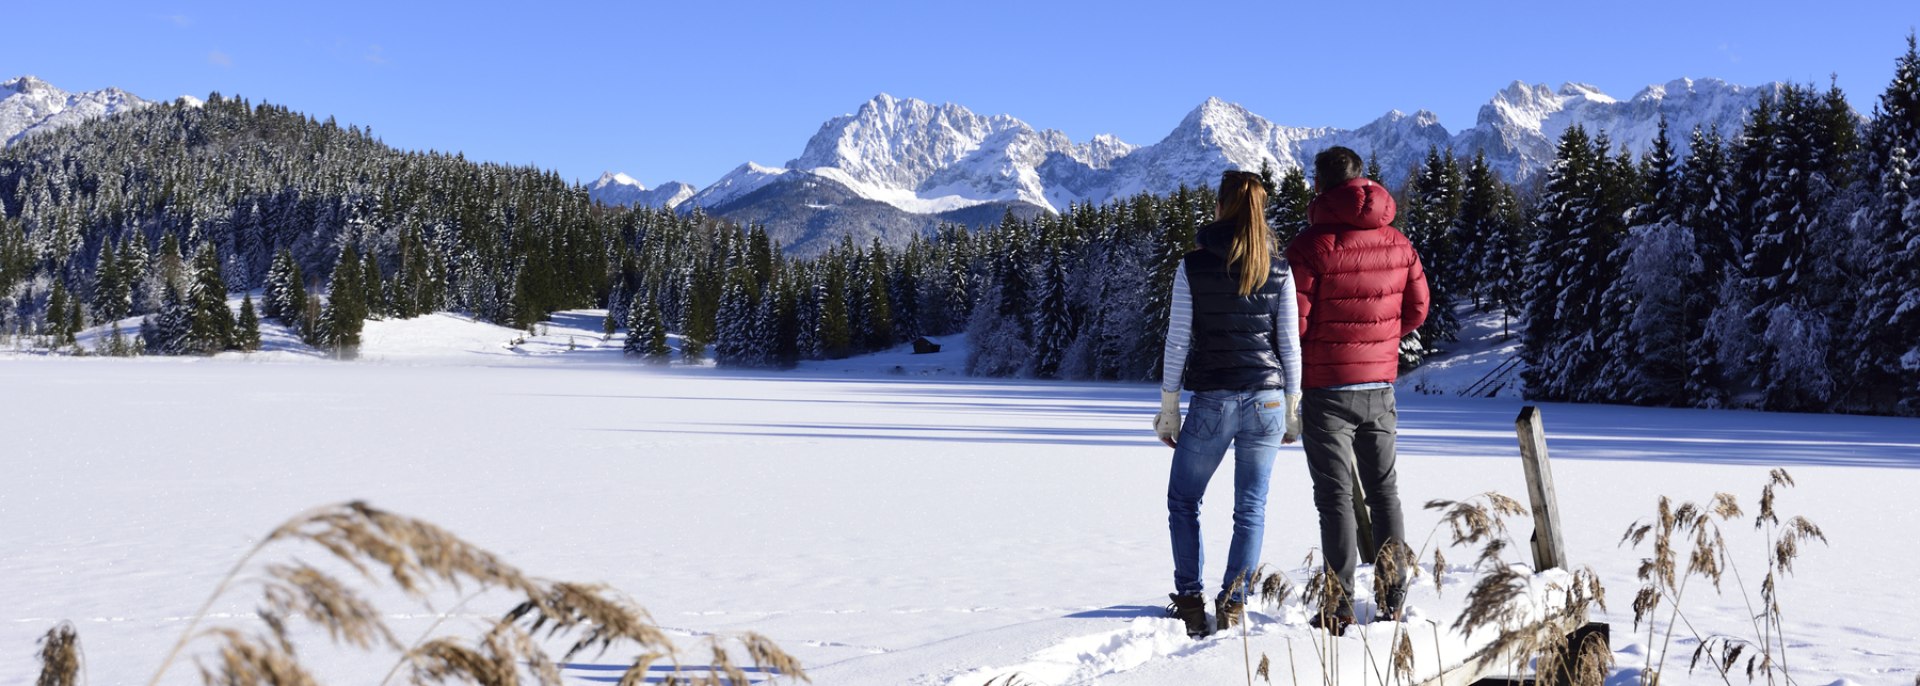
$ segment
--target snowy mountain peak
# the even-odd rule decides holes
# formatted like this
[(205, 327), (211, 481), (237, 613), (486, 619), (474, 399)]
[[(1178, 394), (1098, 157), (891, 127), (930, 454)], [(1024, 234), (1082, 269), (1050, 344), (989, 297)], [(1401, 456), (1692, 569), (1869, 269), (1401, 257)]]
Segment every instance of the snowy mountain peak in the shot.
[(600, 203), (608, 205), (674, 208), (692, 197), (697, 191), (691, 186), (681, 182), (671, 181), (651, 190), (627, 174), (608, 171), (587, 187), (589, 196)]
[(48, 83), (31, 75), (24, 75), (0, 83), (0, 90), (5, 90), (23, 94), (37, 91), (56, 90)]
[(598, 189), (616, 185), (632, 187), (637, 190), (646, 190), (643, 184), (625, 174), (608, 171), (603, 173), (599, 178), (590, 188)]
[(1590, 101), (1611, 103), (1618, 101), (1606, 94), (1597, 87), (1589, 84), (1574, 82), (1566, 82), (1560, 88), (1557, 94), (1571, 98), (1583, 98)]
[(790, 170), (780, 168), (763, 166), (753, 162), (747, 162), (734, 169), (714, 183), (694, 194), (685, 201), (695, 206), (711, 208), (718, 206), (753, 192), (776, 180)]
[(116, 88), (108, 88), (91, 92), (69, 93), (33, 76), (27, 75), (0, 82), (0, 144), (10, 144), (36, 132), (49, 131), (97, 118), (149, 106), (149, 102)]

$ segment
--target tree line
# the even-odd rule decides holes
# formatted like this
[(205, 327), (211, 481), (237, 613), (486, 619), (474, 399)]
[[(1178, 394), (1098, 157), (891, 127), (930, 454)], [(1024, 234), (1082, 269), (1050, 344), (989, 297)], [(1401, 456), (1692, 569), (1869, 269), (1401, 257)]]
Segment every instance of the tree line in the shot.
[[(1211, 188), (1184, 188), (972, 228), (952, 224), (898, 246), (844, 240), (814, 256), (789, 256), (757, 226), (741, 226), (694, 211), (601, 207), (550, 171), (465, 161), (460, 155), (394, 150), (363, 129), (215, 94), (202, 106), (164, 105), (31, 137), (0, 153), (0, 331), (69, 343), (84, 325), (143, 317), (133, 348), (178, 355), (258, 346), (258, 318), (276, 320), (317, 346), (350, 355), (365, 320), (454, 311), (525, 329), (560, 309), (606, 307), (608, 335), (626, 330), (625, 349), (641, 362), (713, 360), (723, 366), (776, 367), (885, 349), (920, 336), (966, 334), (969, 375), (1148, 381), (1157, 376), (1173, 270), (1216, 204)], [(1604, 131), (1566, 130), (1549, 171), (1521, 188), (1500, 179), (1484, 162), (1434, 148), (1397, 191), (1401, 226), (1425, 259), (1436, 305), (1428, 323), (1402, 345), (1405, 367), (1450, 346), (1466, 313), (1496, 313), (1521, 340), (1526, 393), (1542, 400), (1920, 414), (1920, 191), (1912, 186), (1920, 140), (1920, 62), (1911, 39), (1870, 118), (1851, 111), (1839, 89), (1788, 85), (1756, 107), (1739, 131), (1665, 131), (1644, 156), (1616, 149)], [(1300, 169), (1262, 170), (1278, 246), (1304, 229), (1312, 191)], [(249, 295), (237, 317), (226, 304), (228, 291), (262, 291), (258, 314)]]

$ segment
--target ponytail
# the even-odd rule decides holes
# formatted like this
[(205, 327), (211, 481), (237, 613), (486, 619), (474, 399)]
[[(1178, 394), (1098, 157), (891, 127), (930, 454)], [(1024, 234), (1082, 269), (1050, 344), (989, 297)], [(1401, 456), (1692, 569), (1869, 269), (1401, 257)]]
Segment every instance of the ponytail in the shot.
[(1265, 284), (1271, 267), (1272, 235), (1264, 217), (1267, 197), (1267, 193), (1259, 174), (1236, 170), (1223, 173), (1219, 189), (1220, 220), (1228, 222), (1233, 228), (1228, 248), (1228, 261), (1239, 287), (1239, 294), (1244, 297)]

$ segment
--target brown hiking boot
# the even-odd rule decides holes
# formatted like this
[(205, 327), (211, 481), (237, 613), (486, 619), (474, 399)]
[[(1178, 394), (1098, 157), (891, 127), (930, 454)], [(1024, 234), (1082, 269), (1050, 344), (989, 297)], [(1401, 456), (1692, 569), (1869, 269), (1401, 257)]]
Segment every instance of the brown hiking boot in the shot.
[(1209, 634), (1209, 624), (1206, 613), (1206, 602), (1200, 594), (1184, 595), (1176, 593), (1168, 595), (1172, 601), (1166, 608), (1167, 616), (1181, 619), (1185, 623), (1186, 631), (1190, 638), (1201, 638)]

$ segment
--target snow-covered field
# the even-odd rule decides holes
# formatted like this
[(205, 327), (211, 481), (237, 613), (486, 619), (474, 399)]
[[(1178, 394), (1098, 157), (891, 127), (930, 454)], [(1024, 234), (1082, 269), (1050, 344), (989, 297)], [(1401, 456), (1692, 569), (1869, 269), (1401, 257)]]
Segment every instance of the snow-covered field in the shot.
[[(1243, 650), (1275, 659), (1274, 682), (1287, 683), (1289, 638), (1303, 678), (1319, 682), (1298, 611), (1263, 615), (1244, 649), (1238, 637), (1190, 641), (1158, 613), (1171, 582), (1163, 498), (1168, 454), (1147, 429), (1157, 398), (1151, 385), (982, 380), (959, 377), (964, 341), (928, 357), (896, 352), (763, 374), (703, 368), (647, 369), (620, 359), (617, 340), (600, 343), (596, 312), (573, 312), (534, 337), (447, 315), (369, 325), (360, 362), (328, 362), (284, 339), (270, 352), (205, 359), (78, 359), (0, 354), (0, 622), (0, 686), (32, 684), (34, 639), (62, 618), (78, 626), (92, 684), (141, 684), (226, 568), (280, 521), (310, 506), (356, 498), (441, 524), (543, 578), (605, 581), (629, 593), (679, 637), (754, 629), (800, 656), (816, 684), (977, 684), (1016, 671), (1039, 683), (1165, 684), (1244, 682)], [(1694, 501), (1731, 491), (1751, 510), (1769, 468), (1787, 467), (1798, 481), (1778, 507), (1816, 520), (1832, 542), (1806, 551), (1781, 591), (1796, 683), (1910, 684), (1920, 672), (1920, 597), (1911, 587), (1920, 558), (1920, 420), (1550, 404), (1544, 409), (1572, 560), (1595, 567), (1609, 586), (1618, 682), (1629, 682), (1652, 647), (1630, 625), (1639, 553), (1615, 543), (1663, 494)], [(1437, 522), (1419, 503), (1494, 490), (1525, 497), (1511, 424), (1521, 401), (1401, 393), (1402, 487), (1414, 533)], [(1271, 564), (1294, 570), (1319, 538), (1296, 445), (1283, 449), (1270, 500), (1264, 555)], [(1751, 633), (1751, 626), (1731, 584), (1725, 597), (1691, 590), (1686, 615), (1699, 632)], [(392, 661), (325, 649), (316, 641), (302, 653), (335, 683), (376, 683)], [(1457, 566), (1441, 596), (1425, 584), (1411, 598), (1419, 618), (1451, 623), (1471, 574)], [(1202, 516), (1213, 577), (1226, 544), (1228, 479), (1218, 477)], [(1683, 674), (1694, 643), (1676, 638), (1667, 683), (1720, 682), (1712, 673)], [(1748, 575), (1761, 566), (1762, 542), (1738, 522), (1728, 529)], [(434, 621), (426, 613), (387, 605), (396, 634), (409, 639)], [(256, 599), (240, 591), (214, 607), (218, 621), (245, 624)], [(167, 683), (197, 683), (192, 669), (175, 667)], [(606, 673), (568, 671), (572, 684)]]

